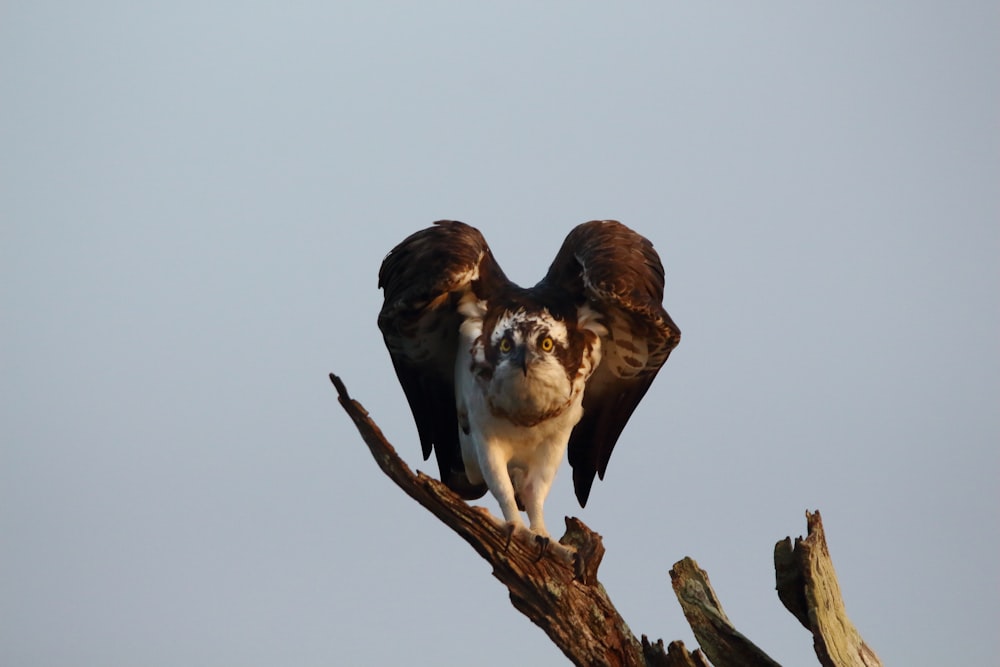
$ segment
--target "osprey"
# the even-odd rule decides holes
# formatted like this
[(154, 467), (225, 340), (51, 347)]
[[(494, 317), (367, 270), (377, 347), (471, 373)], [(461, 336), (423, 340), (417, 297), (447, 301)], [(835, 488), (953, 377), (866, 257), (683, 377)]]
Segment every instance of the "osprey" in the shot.
[(518, 509), (527, 511), (531, 531), (547, 538), (542, 506), (567, 447), (576, 496), (584, 507), (596, 474), (603, 479), (613, 447), (631, 415), (681, 336), (662, 304), (665, 271), (650, 241), (615, 220), (582, 223), (569, 233), (544, 278), (532, 288), (521, 288), (506, 278), (479, 230), (458, 221), (441, 221), (406, 238), (385, 257), (378, 276), (385, 299), (377, 321), (413, 414), (426, 460), (434, 450), (443, 483), (468, 500), (491, 491), (510, 527), (524, 526)]

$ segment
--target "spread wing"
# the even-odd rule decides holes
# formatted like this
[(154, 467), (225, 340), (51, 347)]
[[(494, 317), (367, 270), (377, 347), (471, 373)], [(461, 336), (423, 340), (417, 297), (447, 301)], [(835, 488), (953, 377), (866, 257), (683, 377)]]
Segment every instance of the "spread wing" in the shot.
[(592, 221), (580, 225), (570, 232), (539, 287), (562, 289), (578, 303), (585, 303), (598, 315), (607, 332), (602, 337), (602, 360), (588, 382), (583, 401), (584, 415), (572, 432), (568, 448), (576, 495), (582, 507), (586, 504), (595, 475), (603, 479), (613, 449), (625, 425), (680, 338), (680, 331), (662, 306), (664, 270), (657, 253), (647, 239), (617, 221)]
[(483, 496), (486, 485), (472, 485), (465, 476), (458, 437), (454, 376), (460, 317), (456, 309), (460, 298), (480, 283), (480, 276), (504, 277), (481, 233), (477, 229), (456, 221), (438, 221), (433, 226), (414, 233), (399, 244), (384, 259), (379, 274), (379, 286), (384, 290), (384, 302), (378, 317), (378, 324), (415, 420), (425, 460), (435, 451), (442, 481), (462, 496), (471, 499)]

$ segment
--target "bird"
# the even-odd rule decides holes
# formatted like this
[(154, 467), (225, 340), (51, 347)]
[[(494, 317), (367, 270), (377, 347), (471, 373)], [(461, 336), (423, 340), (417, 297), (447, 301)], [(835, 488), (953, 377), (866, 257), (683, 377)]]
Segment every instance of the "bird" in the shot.
[(631, 415), (682, 336), (663, 305), (664, 268), (650, 241), (617, 220), (592, 220), (570, 230), (542, 280), (526, 289), (507, 279), (480, 230), (460, 221), (441, 220), (408, 236), (388, 253), (380, 266), (378, 287), (384, 291), (377, 322), (414, 419), (425, 461), (434, 452), (443, 483), (467, 501), (492, 493), (510, 530), (526, 527), (538, 537), (548, 539), (542, 508), (564, 455), (568, 452), (576, 499), (585, 508), (596, 475), (603, 480), (612, 451)]

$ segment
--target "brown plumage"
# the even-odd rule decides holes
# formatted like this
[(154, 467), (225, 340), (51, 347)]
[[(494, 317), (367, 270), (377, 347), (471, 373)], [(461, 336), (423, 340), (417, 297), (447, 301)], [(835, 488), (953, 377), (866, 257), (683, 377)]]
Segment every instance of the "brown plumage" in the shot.
[[(441, 221), (410, 236), (388, 253), (378, 274), (385, 301), (377, 320), (415, 419), (425, 459), (435, 451), (443, 481), (466, 498), (481, 497), (488, 485), (504, 506), (503, 494), (510, 484), (502, 475), (490, 486), (490, 470), (482, 480), (475, 462), (463, 461), (463, 442), (470, 457), (470, 437), (481, 448), (501, 436), (467, 432), (469, 399), (461, 391), (496, 392), (491, 373), (506, 360), (523, 364), (527, 396), (544, 385), (564, 386), (568, 403), (580, 406), (582, 393), (582, 411), (567, 422), (569, 460), (573, 468), (574, 488), (581, 506), (587, 502), (595, 474), (603, 479), (611, 453), (629, 418), (681, 336), (662, 304), (665, 271), (650, 241), (617, 221), (591, 221), (570, 231), (544, 278), (532, 288), (521, 288), (507, 279), (479, 230), (457, 221)], [(471, 419), (482, 428), (505, 429), (501, 420), (518, 421), (492, 408), (492, 415)], [(528, 358), (550, 365), (536, 368), (529, 379)], [(503, 403), (518, 411), (521, 403), (505, 394)], [(551, 371), (557, 364), (566, 370), (564, 381)], [(507, 353), (511, 341), (519, 342), (517, 349)], [(512, 474), (515, 493), (518, 489), (518, 475)], [(556, 402), (551, 409), (556, 415), (562, 410)], [(510, 472), (521, 464), (509, 462)]]

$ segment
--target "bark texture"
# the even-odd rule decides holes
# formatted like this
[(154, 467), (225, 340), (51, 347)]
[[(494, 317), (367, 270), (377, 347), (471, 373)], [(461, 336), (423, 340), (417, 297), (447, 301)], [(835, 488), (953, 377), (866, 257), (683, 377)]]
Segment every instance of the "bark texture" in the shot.
[[(704, 667), (752, 666), (771, 667), (779, 665), (734, 628), (725, 614), (705, 572), (689, 557), (677, 562), (670, 573), (672, 585), (686, 617), (701, 648), (690, 653), (681, 641), (671, 642), (665, 649), (663, 641), (650, 642), (644, 634), (639, 640), (624, 622), (597, 577), (604, 550), (601, 537), (576, 518), (566, 517), (566, 532), (557, 543), (543, 539), (524, 529), (512, 530), (508, 524), (493, 517), (485, 508), (469, 505), (438, 480), (408, 468), (360, 403), (352, 399), (340, 378), (330, 373), (341, 404), (354, 423), (381, 470), (405, 492), (468, 542), (493, 568), (493, 575), (507, 587), (512, 605), (542, 629), (574, 664), (583, 666)], [(824, 667), (882, 667), (880, 662), (847, 618), (823, 533), (819, 515), (807, 513), (809, 537), (779, 542), (775, 548), (775, 564), (779, 599), (813, 633), (816, 651)]]
[(737, 630), (726, 615), (709, 581), (707, 573), (699, 567), (693, 559), (684, 558), (673, 566), (670, 572), (672, 584), (685, 616), (701, 648), (716, 667), (781, 667)]
[(820, 662), (825, 667), (881, 667), (882, 663), (874, 652), (864, 641), (859, 632), (847, 616), (839, 584), (825, 538), (820, 512), (806, 512), (807, 526), (807, 538), (796, 538), (793, 546), (791, 538), (786, 538), (776, 544), (774, 554), (777, 590), (779, 598), (785, 606), (813, 635), (815, 649)]

